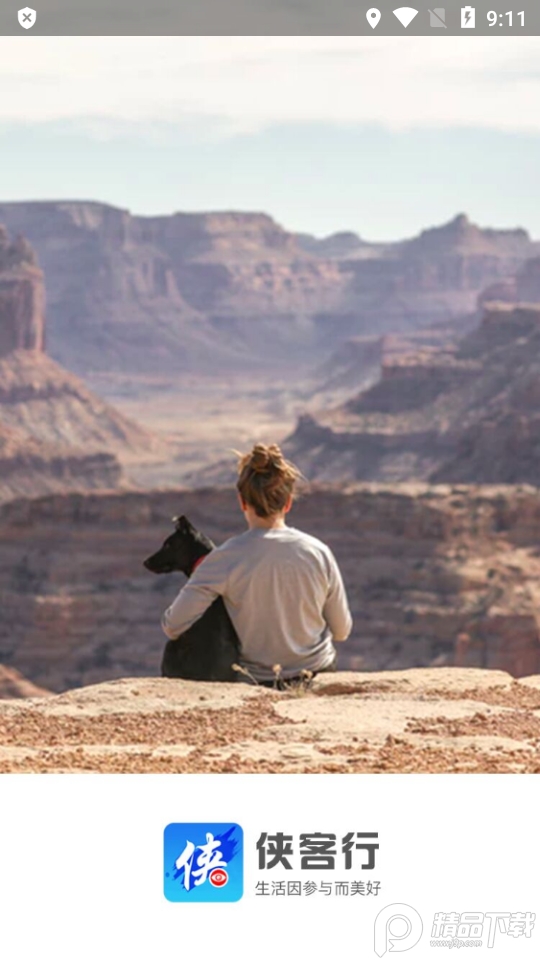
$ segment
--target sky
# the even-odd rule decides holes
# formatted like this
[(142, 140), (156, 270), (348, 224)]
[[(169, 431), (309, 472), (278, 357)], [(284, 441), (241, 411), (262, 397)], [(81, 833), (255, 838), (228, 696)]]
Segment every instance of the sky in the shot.
[(339, 230), (354, 230), (367, 240), (400, 239), (464, 212), (483, 226), (506, 227), (523, 226), (540, 239), (540, 204), (535, 203), (540, 165), (540, 38), (437, 37), (160, 37), (139, 38), (0, 37), (0, 200), (81, 199), (105, 201), (140, 214), (161, 214), (181, 210), (264, 210), (288, 228), (321, 236)]

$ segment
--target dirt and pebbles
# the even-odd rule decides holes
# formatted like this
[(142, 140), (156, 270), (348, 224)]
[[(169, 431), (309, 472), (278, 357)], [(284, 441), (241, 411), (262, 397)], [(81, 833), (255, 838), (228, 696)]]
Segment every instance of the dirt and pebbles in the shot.
[(470, 668), (432, 668), (369, 674), (343, 673), (317, 678), (309, 690), (274, 691), (244, 684), (207, 684), (165, 679), (124, 679), (72, 690), (61, 695), (0, 702), (0, 772), (87, 773), (450, 773), (540, 773), (540, 676), (515, 680), (508, 673)]

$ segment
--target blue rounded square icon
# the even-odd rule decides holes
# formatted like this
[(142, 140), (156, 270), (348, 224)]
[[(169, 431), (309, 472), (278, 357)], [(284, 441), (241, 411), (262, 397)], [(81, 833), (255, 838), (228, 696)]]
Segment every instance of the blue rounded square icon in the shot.
[(170, 823), (164, 829), (164, 893), (167, 900), (178, 903), (211, 902), (234, 902), (240, 900), (243, 894), (243, 829), (236, 823)]

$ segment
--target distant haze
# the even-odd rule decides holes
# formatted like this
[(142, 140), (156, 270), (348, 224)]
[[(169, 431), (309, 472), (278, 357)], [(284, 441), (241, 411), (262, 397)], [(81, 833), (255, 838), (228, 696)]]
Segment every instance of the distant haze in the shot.
[(463, 209), (479, 224), (501, 227), (523, 226), (540, 237), (540, 208), (532, 204), (540, 161), (540, 82), (537, 67), (540, 38), (417, 38), (299, 37), (30, 38), (0, 37), (0, 146), (3, 170), (1, 199), (94, 199), (129, 208), (139, 214), (169, 213), (176, 210), (267, 210), (289, 229), (322, 235), (348, 228), (373, 241), (412, 236), (428, 224), (444, 222)]

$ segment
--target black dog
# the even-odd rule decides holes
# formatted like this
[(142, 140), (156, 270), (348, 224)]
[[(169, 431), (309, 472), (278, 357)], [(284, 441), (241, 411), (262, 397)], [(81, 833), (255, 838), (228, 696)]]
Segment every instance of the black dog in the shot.
[[(238, 677), (232, 666), (238, 662), (240, 646), (238, 637), (226, 610), (222, 598), (218, 597), (206, 611), (199, 620), (177, 639), (166, 643), (161, 665), (161, 676), (202, 681), (221, 681), (234, 682)], [(216, 545), (192, 526), (185, 516), (174, 518), (175, 532), (165, 540), (160, 550), (144, 561), (144, 566), (153, 573), (159, 574), (180, 571), (189, 578), (197, 565)]]

